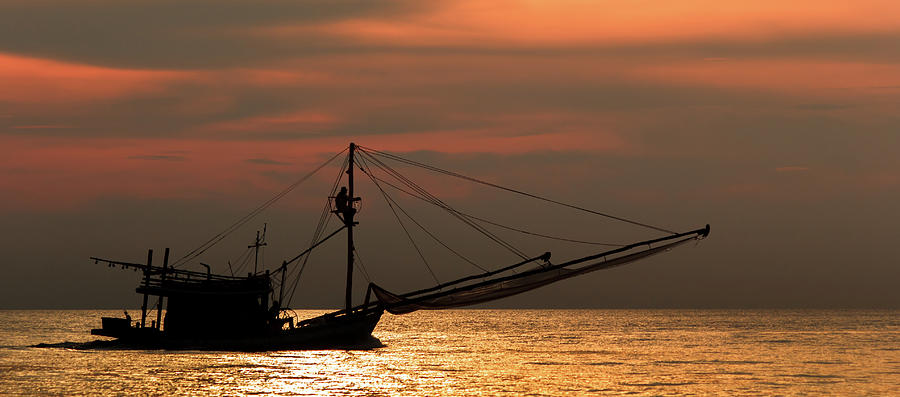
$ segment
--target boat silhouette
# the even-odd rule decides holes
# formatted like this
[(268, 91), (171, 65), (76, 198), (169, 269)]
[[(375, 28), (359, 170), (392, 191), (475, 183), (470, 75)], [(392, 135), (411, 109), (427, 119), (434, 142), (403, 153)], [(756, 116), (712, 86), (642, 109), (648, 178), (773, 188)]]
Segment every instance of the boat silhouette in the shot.
[[(167, 247), (161, 265), (153, 265), (153, 250), (148, 251), (146, 263), (135, 263), (91, 257), (94, 262), (142, 272), (142, 280), (135, 292), (142, 295), (141, 320), (132, 320), (126, 311), (124, 318), (102, 317), (101, 328), (91, 330), (91, 334), (116, 338), (105, 346), (156, 349), (268, 350), (327, 348), (367, 348), (381, 345), (371, 334), (385, 311), (397, 315), (422, 310), (436, 310), (468, 306), (518, 294), (565, 279), (621, 265), (664, 252), (691, 241), (702, 240), (710, 234), (709, 226), (680, 233), (509, 188), (415, 161), (390, 153), (349, 143), (348, 147), (231, 226), (171, 265)], [(361, 198), (355, 196), (355, 171), (364, 173), (385, 197), (392, 211), (405, 211), (385, 191), (391, 188), (436, 206), (519, 256), (518, 262), (491, 270), (481, 268), (483, 272), (406, 293), (394, 293), (372, 282), (367, 285), (363, 303), (353, 306), (353, 272), (356, 252), (353, 233)], [(662, 237), (620, 245), (589, 255), (553, 264), (550, 251), (530, 256), (508, 244), (484, 227), (485, 223), (547, 238), (589, 243), (516, 229), (462, 212), (450, 206), (389, 166), (389, 160), (550, 203), (632, 224), (664, 233)], [(345, 152), (347, 156), (340, 175), (346, 175), (346, 187), (336, 194), (341, 178), (333, 186), (312, 242), (309, 247), (274, 270), (259, 271), (254, 260), (254, 271), (244, 276), (216, 274), (205, 263), (206, 273), (178, 268), (194, 259)], [(289, 268), (309, 258), (309, 253), (342, 232), (346, 235), (346, 283), (344, 308), (312, 318), (299, 319), (289, 307), (281, 307), (285, 297), (285, 278)], [(328, 216), (340, 219), (340, 227), (326, 236), (323, 227)], [(264, 230), (250, 246), (258, 254), (259, 248), (266, 245)], [(157, 296), (155, 319), (147, 300)], [(464, 259), (462, 255), (442, 242), (445, 247)]]

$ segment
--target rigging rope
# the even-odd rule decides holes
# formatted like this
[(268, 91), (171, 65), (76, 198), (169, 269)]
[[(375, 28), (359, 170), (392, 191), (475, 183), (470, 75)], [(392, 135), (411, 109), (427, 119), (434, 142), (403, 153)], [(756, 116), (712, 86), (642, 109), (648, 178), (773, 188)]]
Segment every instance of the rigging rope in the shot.
[[(374, 182), (376, 186), (382, 194), (395, 217), (398, 223), (404, 231), (410, 242), (413, 246), (427, 269), (436, 283), (440, 284), (440, 283), (433, 270), (417, 245), (406, 227), (397, 213), (387, 194), (380, 186), (377, 182)], [(365, 164), (363, 159), (360, 157), (360, 163)], [(364, 169), (364, 173), (368, 174)]]
[[(384, 196), (396, 205), (406, 217), (416, 224), (419, 228), (434, 240), (458, 257), (479, 269), (485, 272), (489, 271), (450, 247), (440, 239), (438, 238), (428, 230), (415, 219), (392, 197), (382, 190)], [(381, 189), (378, 182), (382, 180), (371, 174), (371, 171), (365, 163), (363, 159), (360, 160), (365, 165), (367, 169), (360, 168), (360, 170), (370, 178), (376, 186), (378, 186), (380, 191)], [(391, 185), (389, 182), (383, 182), (389, 185)]]
[(180, 266), (200, 255), (246, 223), (260, 213), (293, 190), (302, 183), (310, 178), (333, 161), (335, 159), (349, 149), (346, 148), (332, 157), (312, 171), (293, 183), (276, 195), (265, 202), (245, 216), (240, 218), (227, 228), (193, 250), (189, 252), (173, 263), (172, 268)]
[[(534, 236), (561, 241), (602, 246), (619, 247), (624, 246), (624, 244), (620, 244), (597, 242), (580, 240), (561, 237), (542, 234), (525, 230), (502, 224), (483, 218), (459, 211), (458, 212), (463, 216), (482, 222), (513, 231)], [(381, 182), (399, 191), (430, 204), (435, 205), (431, 201), (414, 193), (397, 186), (387, 181), (377, 177), (374, 177)]]
[(450, 171), (385, 152), (366, 147), (359, 146), (359, 149), (366, 153), (378, 155), (392, 160), (426, 169), (435, 172), (462, 179), (518, 194), (540, 200), (601, 216), (654, 230), (671, 234), (677, 234), (676, 232), (644, 223), (593, 210), (547, 198), (515, 189), (509, 188)]
[(237, 264), (237, 268), (233, 273), (240, 274), (244, 267), (244, 266), (248, 264), (250, 255), (252, 253), (252, 249), (248, 247), (242, 255), (238, 259), (235, 263)]
[(458, 211), (415, 183), (373, 156), (367, 154), (369, 159), (380, 169), (393, 177), (411, 189), (417, 192), (433, 204), (443, 209), (465, 224), (486, 236), (486, 237), (523, 259), (528, 258), (523, 252), (490, 231), (466, 218)]
[[(326, 201), (322, 211), (315, 231), (309, 245), (311, 247), (318, 242), (330, 222), (331, 217), (329, 215), (331, 212), (330, 199), (326, 197)], [(303, 262), (295, 274), (289, 276), (294, 280), (291, 284), (291, 292), (288, 301), (288, 307), (299, 284), (300, 278), (311, 256), (311, 251), (304, 256)], [(333, 183), (329, 196), (333, 196), (337, 190), (342, 176), (348, 166), (349, 159), (345, 159)]]
[[(291, 286), (291, 293), (288, 300), (288, 307), (292, 300), (295, 292), (299, 284), (300, 277), (305, 269), (311, 256), (311, 251), (304, 256), (302, 264), (296, 273), (289, 276), (293, 279)], [(316, 242), (320, 236), (322, 231), (327, 225), (327, 221), (321, 220), (320, 221), (314, 234), (310, 246)], [(330, 209), (327, 203), (323, 212)], [(321, 218), (327, 218), (327, 213), (325, 213), (323, 217)]]
[(371, 282), (370, 277), (364, 265), (360, 254), (358, 248), (354, 246), (353, 250), (354, 250), (356, 261), (354, 262), (358, 270), (360, 270), (367, 282)]

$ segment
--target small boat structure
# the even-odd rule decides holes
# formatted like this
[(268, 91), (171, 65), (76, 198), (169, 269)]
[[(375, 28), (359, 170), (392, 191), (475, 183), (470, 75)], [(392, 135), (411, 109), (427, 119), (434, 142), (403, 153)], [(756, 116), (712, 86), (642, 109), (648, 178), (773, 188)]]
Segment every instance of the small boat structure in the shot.
[[(709, 235), (709, 225), (685, 232), (675, 232), (493, 184), (385, 152), (352, 144), (348, 147), (231, 226), (171, 265), (167, 247), (161, 265), (153, 265), (153, 250), (148, 251), (146, 263), (135, 263), (92, 257), (93, 262), (142, 272), (142, 280), (135, 291), (142, 296), (141, 319), (105, 317), (101, 318), (101, 328), (91, 330), (91, 334), (115, 338), (111, 341), (98, 341), (90, 346), (150, 349), (200, 349), (252, 351), (323, 348), (364, 348), (381, 346), (372, 333), (385, 311), (396, 315), (422, 310), (435, 310), (468, 306), (518, 294), (558, 281), (595, 271), (622, 265), (666, 251), (691, 241), (701, 240)], [(354, 230), (361, 199), (355, 196), (354, 172), (362, 172), (376, 185), (393, 210), (400, 206), (386, 191), (392, 189), (437, 206), (517, 255), (521, 260), (492, 270), (481, 268), (482, 272), (407, 293), (393, 293), (374, 283), (368, 283), (362, 303), (353, 305)], [(530, 198), (655, 230), (664, 236), (628, 244), (617, 244), (601, 252), (553, 263), (550, 251), (530, 256), (508, 244), (483, 226), (488, 224), (547, 238), (555, 237), (512, 228), (459, 211), (431, 194), (388, 165), (392, 161)], [(346, 175), (346, 187), (338, 191), (342, 176), (334, 184), (310, 247), (273, 269), (260, 270), (254, 260), (254, 271), (244, 276), (216, 274), (205, 263), (206, 273), (179, 268), (192, 260), (346, 152), (347, 156), (340, 175)], [(344, 308), (313, 318), (299, 319), (289, 307), (283, 307), (287, 270), (307, 259), (310, 252), (342, 232), (346, 237), (346, 286)], [(257, 251), (266, 244), (264, 230), (248, 248)], [(325, 236), (326, 219), (340, 220), (338, 229)], [(150, 297), (156, 297), (155, 312), (148, 304)]]

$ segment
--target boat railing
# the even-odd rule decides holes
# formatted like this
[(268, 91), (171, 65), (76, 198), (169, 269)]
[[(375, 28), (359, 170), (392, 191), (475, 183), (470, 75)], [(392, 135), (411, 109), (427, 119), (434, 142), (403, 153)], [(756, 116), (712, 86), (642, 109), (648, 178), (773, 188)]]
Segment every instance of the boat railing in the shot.
[[(104, 263), (111, 267), (115, 267), (119, 266), (123, 269), (131, 269), (148, 273), (152, 276), (165, 274), (167, 279), (194, 280), (200, 281), (219, 280), (227, 281), (228, 280), (245, 280), (253, 275), (245, 277), (214, 274), (207, 272), (201, 272), (182, 269), (177, 269), (170, 267), (163, 267), (150, 265), (111, 260), (94, 257), (89, 257), (97, 263)], [(261, 278), (265, 276), (257, 276)]]
[[(210, 281), (214, 281), (217, 285), (242, 285), (247, 284), (248, 279), (232, 280), (212, 280), (197, 278), (167, 278), (164, 280), (160, 278), (151, 278), (143, 284), (150, 286), (161, 286), (165, 284), (192, 285), (197, 285), (210, 284)], [(260, 282), (259, 285), (263, 285), (265, 283)], [(258, 283), (252, 283), (255, 285)]]

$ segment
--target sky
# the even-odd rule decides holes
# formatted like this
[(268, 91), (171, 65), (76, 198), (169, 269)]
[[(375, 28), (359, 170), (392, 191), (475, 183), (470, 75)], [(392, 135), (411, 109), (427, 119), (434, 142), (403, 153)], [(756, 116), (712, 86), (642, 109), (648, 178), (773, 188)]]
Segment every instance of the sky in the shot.
[[(626, 267), (594, 273), (494, 303), (488, 307), (583, 308), (900, 308), (900, 255), (896, 249), (900, 226), (900, 4), (895, 1), (492, 1), (336, 1), (0, 0), (0, 249), (3, 253), (0, 308), (136, 308), (138, 274), (93, 264), (91, 256), (141, 263), (151, 247), (158, 259), (166, 246), (179, 258), (353, 142), (559, 200), (678, 231), (712, 225), (709, 239)], [(623, 243), (660, 235), (634, 226), (571, 212), (411, 169), (402, 170), (457, 207), (522, 228), (592, 241)], [(263, 264), (271, 268), (306, 248), (338, 167), (330, 166), (199, 259), (221, 273), (238, 260), (264, 222), (269, 226)], [(359, 178), (363, 205), (357, 244), (369, 279), (397, 292), (434, 284), (377, 190)], [(339, 307), (344, 299), (340, 241), (313, 257), (299, 282), (293, 307)], [(442, 236), (491, 269), (514, 261), (413, 201), (408, 208), (446, 230)], [(443, 281), (474, 271), (417, 235), (437, 278)], [(559, 260), (598, 249), (507, 236), (535, 256), (550, 249)], [(357, 301), (367, 280), (357, 273)]]

